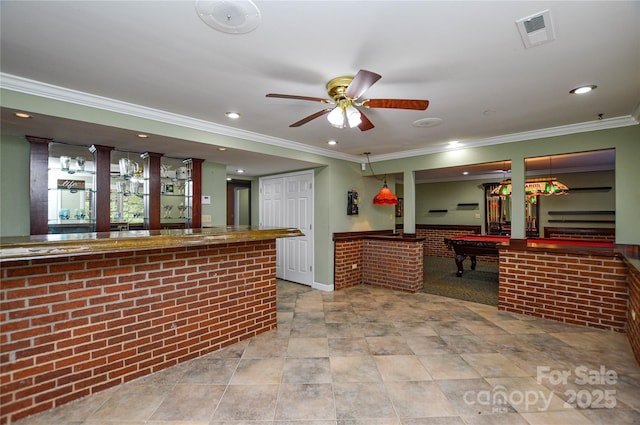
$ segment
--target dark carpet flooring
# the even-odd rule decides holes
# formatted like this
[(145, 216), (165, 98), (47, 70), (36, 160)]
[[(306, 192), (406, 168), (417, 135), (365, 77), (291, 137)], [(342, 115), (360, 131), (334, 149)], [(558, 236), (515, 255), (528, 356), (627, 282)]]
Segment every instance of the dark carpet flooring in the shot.
[(471, 270), (471, 263), (468, 257), (464, 262), (464, 274), (460, 277), (456, 276), (457, 268), (453, 254), (449, 258), (424, 256), (424, 292), (437, 295), (485, 304), (494, 306), (498, 306), (498, 283), (499, 269), (497, 263), (478, 260), (476, 270)]

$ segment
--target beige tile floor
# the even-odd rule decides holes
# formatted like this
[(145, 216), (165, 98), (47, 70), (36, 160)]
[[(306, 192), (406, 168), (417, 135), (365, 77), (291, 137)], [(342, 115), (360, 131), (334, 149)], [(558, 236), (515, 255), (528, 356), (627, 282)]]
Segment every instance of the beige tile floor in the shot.
[(203, 357), (18, 422), (22, 425), (425, 425), (515, 425), (640, 424), (640, 371), (624, 334), (588, 329), (499, 311), (494, 307), (424, 294), (409, 294), (365, 286), (334, 292), (322, 292), (291, 283), (278, 282), (278, 329)]

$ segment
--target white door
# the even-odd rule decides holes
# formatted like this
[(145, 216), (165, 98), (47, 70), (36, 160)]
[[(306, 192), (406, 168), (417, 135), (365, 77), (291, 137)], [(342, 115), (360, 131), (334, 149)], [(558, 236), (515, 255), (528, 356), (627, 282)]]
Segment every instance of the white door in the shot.
[[(283, 201), (284, 197), (283, 188), (284, 183), (282, 178), (273, 178), (263, 179), (261, 178), (259, 183), (260, 189), (259, 203), (260, 207), (259, 212), (259, 222), (261, 227), (284, 227), (284, 214)], [(282, 278), (283, 272), (283, 256), (281, 255), (283, 244), (283, 239), (276, 239), (276, 277)]]
[(287, 280), (311, 286), (313, 285), (313, 171), (260, 178), (260, 225), (267, 227), (293, 227), (301, 230), (304, 236), (293, 238), (276, 239), (276, 276), (281, 279)]

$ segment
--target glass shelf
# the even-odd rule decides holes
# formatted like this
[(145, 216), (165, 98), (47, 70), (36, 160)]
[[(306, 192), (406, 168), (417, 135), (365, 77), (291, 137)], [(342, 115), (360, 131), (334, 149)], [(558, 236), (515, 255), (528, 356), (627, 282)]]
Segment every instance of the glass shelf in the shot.
[(48, 181), (47, 185), (48, 193), (48, 233), (64, 233), (93, 231), (93, 224), (95, 220), (94, 204), (95, 200), (95, 163), (93, 155), (86, 147), (70, 145), (59, 143), (51, 143), (49, 147), (48, 170)]
[(187, 164), (181, 159), (163, 157), (161, 160), (161, 168), (160, 172), (161, 182), (160, 186), (161, 218), (161, 224), (164, 226), (182, 226), (190, 222), (192, 202), (191, 164)]

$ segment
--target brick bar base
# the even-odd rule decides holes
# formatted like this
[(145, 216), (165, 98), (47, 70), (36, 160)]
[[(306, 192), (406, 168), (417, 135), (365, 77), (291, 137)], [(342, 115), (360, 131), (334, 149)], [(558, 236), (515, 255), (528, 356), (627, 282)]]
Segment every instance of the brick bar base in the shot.
[(423, 284), (423, 238), (406, 238), (391, 234), (391, 231), (372, 231), (369, 232), (334, 233), (334, 289), (338, 290), (358, 285), (362, 283), (409, 292), (416, 292), (422, 290)]
[(66, 257), (62, 259), (11, 261), (2, 264), (0, 331), (1, 354), (0, 423), (5, 424), (214, 351), (276, 327), (275, 239), (271, 240)]
[(627, 336), (636, 359), (640, 366), (640, 271), (633, 266), (629, 266), (629, 305), (627, 321)]
[(424, 284), (423, 277), (423, 244), (421, 240), (404, 238), (399, 240), (373, 238), (375, 239), (365, 239), (363, 245), (363, 260), (362, 283), (366, 284), (414, 293), (422, 290)]
[[(334, 290), (337, 290), (359, 285), (362, 281), (363, 249), (363, 239), (352, 239), (337, 241), (335, 242), (334, 251)], [(353, 267), (354, 263), (356, 267)]]
[(500, 252), (499, 297), (499, 309), (522, 314), (555, 320), (567, 323), (624, 332), (625, 328), (628, 301), (627, 268), (622, 258), (615, 256), (605, 256), (535, 251), (526, 251), (503, 248)]

